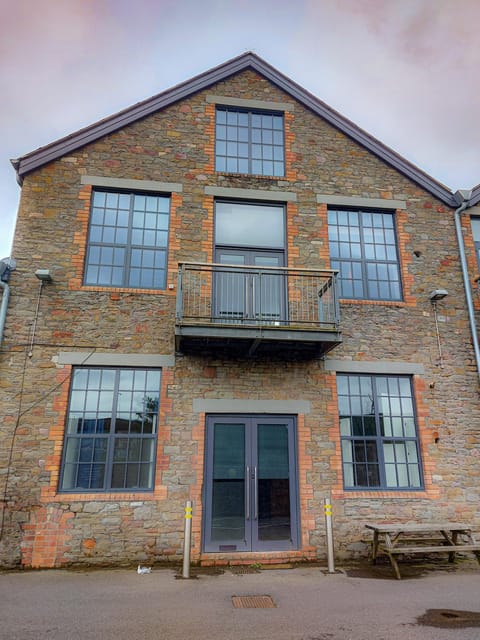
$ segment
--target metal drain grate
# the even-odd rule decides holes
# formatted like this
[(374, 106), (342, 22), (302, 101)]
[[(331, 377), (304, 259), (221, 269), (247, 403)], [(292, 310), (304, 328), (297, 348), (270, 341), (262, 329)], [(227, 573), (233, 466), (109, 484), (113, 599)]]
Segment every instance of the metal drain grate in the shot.
[(271, 596), (267, 595), (250, 595), (246, 596), (232, 596), (232, 601), (234, 608), (276, 608), (276, 605)]

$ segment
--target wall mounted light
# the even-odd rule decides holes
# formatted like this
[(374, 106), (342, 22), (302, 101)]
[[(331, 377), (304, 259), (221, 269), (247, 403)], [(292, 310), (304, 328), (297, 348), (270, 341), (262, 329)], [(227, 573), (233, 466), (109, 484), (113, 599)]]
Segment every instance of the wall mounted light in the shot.
[(429, 298), (432, 303), (443, 299), (448, 295), (448, 291), (445, 289), (435, 289), (429, 294)]
[(48, 283), (52, 282), (52, 278), (49, 270), (47, 269), (39, 269), (35, 272), (35, 276), (43, 283)]

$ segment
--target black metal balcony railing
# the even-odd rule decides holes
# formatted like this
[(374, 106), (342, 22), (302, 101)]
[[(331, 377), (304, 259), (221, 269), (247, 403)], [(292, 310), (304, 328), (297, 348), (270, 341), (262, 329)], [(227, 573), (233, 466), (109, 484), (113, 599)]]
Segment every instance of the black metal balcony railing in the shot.
[(177, 292), (176, 324), (177, 347), (183, 337), (207, 338), (210, 342), (215, 338), (226, 338), (230, 341), (250, 339), (289, 342), (332, 343), (320, 351), (326, 351), (340, 342), (339, 331), (339, 308), (337, 294), (336, 272), (331, 270), (321, 270), (280, 267), (262, 267), (188, 262), (180, 264)]

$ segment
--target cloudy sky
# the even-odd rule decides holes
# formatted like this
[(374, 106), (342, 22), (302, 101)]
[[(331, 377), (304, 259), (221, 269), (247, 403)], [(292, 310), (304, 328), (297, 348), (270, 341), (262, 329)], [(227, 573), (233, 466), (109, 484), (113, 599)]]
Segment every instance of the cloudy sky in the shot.
[(9, 256), (19, 195), (14, 172), (9, 161), (251, 49), (259, 56), (454, 191), (480, 184), (480, 92), (477, 85), (480, 66), (480, 1), (473, 0), (0, 0), (0, 123), (0, 258)]

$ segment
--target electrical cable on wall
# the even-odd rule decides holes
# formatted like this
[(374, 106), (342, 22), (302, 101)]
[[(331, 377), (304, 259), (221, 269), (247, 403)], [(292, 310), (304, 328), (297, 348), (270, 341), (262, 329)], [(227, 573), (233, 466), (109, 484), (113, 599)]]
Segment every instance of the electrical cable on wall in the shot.
[[(55, 385), (42, 395), (28, 407), (22, 411), (22, 405), (27, 364), (31, 352), (26, 349), (19, 395), (18, 413), (12, 435), (7, 465), (4, 489), (2, 500), (3, 505), (0, 524), (0, 540), (3, 539), (4, 528), (7, 497), (8, 487), (12, 462), (15, 440), (18, 429), (20, 425), (21, 418), (51, 395), (65, 383), (69, 378), (64, 379)], [(78, 366), (83, 366), (91, 356), (95, 353), (97, 349), (93, 348), (82, 361)]]

